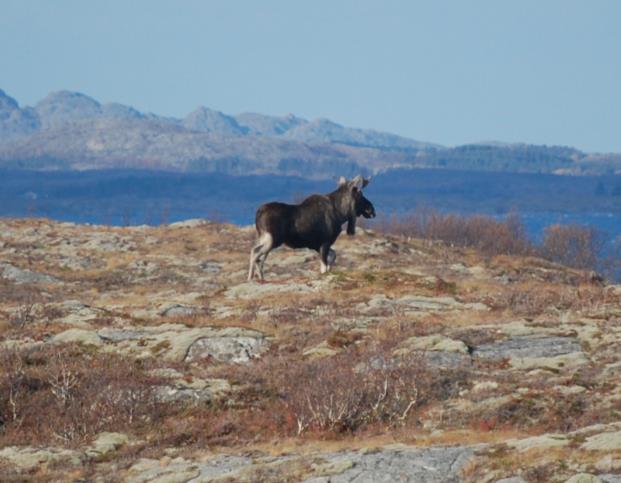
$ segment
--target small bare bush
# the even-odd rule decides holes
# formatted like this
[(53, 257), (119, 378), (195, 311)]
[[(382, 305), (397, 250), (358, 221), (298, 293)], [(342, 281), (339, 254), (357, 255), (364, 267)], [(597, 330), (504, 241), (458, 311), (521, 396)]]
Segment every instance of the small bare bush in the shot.
[(413, 411), (428, 400), (431, 376), (422, 357), (414, 356), (403, 359), (389, 359), (381, 354), (368, 358), (360, 357), (351, 350), (341, 355), (303, 362), (295, 367), (276, 375), (274, 382), (278, 384), (283, 403), (295, 420), (297, 435), (306, 431), (348, 432), (352, 432), (374, 423), (395, 424), (403, 423)]
[(543, 241), (540, 250), (543, 257), (549, 260), (568, 266), (581, 269), (593, 269), (597, 266), (598, 258), (602, 250), (604, 243), (603, 237), (595, 228), (582, 226), (573, 224), (567, 225), (554, 224), (545, 229)]
[(12, 326), (18, 329), (23, 329), (27, 325), (32, 324), (35, 320), (35, 313), (36, 305), (31, 299), (17, 308), (12, 315), (10, 319), (10, 322)]

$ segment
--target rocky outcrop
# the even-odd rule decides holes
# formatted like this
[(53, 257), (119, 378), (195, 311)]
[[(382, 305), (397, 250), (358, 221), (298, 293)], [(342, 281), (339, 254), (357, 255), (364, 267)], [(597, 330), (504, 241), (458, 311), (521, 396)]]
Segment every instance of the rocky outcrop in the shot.
[(193, 362), (208, 359), (226, 363), (244, 363), (259, 355), (269, 347), (268, 339), (259, 331), (234, 327), (216, 328), (192, 328), (177, 324), (164, 324), (154, 327), (128, 327), (121, 329), (104, 328), (98, 331), (73, 328), (63, 331), (51, 338), (51, 343), (77, 343), (99, 347), (103, 350), (121, 353), (140, 358), (156, 356), (175, 362)]
[(128, 481), (138, 483), (174, 477), (182, 481), (193, 479), (197, 481), (264, 481), (268, 482), (287, 481), (303, 481), (308, 483), (389, 482), (460, 482), (460, 472), (474, 454), (474, 447), (436, 447), (423, 449), (401, 445), (390, 447), (366, 449), (358, 451), (346, 451), (338, 453), (315, 453), (304, 456), (260, 457), (247, 457), (225, 456), (215, 457), (205, 462), (178, 457), (163, 463), (157, 460), (142, 459), (127, 470)]
[(35, 283), (50, 284), (59, 283), (59, 280), (49, 275), (36, 272), (26, 269), (22, 269), (8, 263), (0, 263), (0, 276), (17, 284), (30, 284)]
[(494, 359), (508, 359), (513, 368), (527, 370), (540, 368), (556, 370), (563, 368), (570, 369), (588, 363), (588, 359), (582, 351), (579, 343), (575, 338), (565, 337), (514, 337), (507, 340), (478, 346), (474, 350), (474, 357)]

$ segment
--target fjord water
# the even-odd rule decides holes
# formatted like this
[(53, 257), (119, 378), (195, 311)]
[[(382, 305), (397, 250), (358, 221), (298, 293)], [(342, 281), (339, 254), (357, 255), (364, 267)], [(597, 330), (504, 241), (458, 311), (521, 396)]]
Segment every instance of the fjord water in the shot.
[[(95, 171), (40, 171), (0, 170), (0, 217), (44, 217), (79, 223), (122, 225), (159, 224), (191, 218), (204, 218), (244, 225), (253, 224), (256, 207), (263, 202), (274, 200), (289, 202), (299, 201), (309, 194), (330, 192), (335, 186), (335, 179), (311, 180), (298, 177), (269, 175), (259, 176), (232, 176), (214, 173), (185, 173), (158, 171), (115, 170)], [(427, 209), (465, 214), (481, 213), (501, 218), (511, 211), (519, 213), (531, 238), (538, 239), (544, 228), (555, 223), (593, 226), (613, 237), (621, 236), (621, 176), (568, 176), (416, 169), (388, 171), (375, 176), (365, 192), (375, 205), (380, 217), (401, 216), (414, 210)]]

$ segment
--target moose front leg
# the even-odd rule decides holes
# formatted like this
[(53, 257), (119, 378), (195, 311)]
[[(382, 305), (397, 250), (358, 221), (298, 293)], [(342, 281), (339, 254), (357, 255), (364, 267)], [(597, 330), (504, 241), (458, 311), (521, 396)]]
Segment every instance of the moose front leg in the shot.
[[(320, 272), (323, 274), (330, 270), (330, 252), (335, 253), (333, 250), (329, 249), (329, 245), (322, 245), (319, 250), (320, 260)], [(336, 257), (334, 253), (334, 258)]]
[(356, 227), (356, 217), (352, 217), (348, 219), (346, 231), (348, 235), (355, 235)]
[(328, 270), (330, 270), (334, 264), (336, 259), (336, 254), (335, 250), (331, 249), (329, 249), (327, 258)]

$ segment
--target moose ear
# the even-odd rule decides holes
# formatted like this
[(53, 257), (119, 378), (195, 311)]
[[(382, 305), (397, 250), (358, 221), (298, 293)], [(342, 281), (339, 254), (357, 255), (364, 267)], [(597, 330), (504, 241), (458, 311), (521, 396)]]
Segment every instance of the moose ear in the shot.
[(362, 189), (363, 185), (363, 179), (361, 175), (358, 175), (350, 182), (352, 187), (355, 187), (359, 189)]
[(338, 181), (338, 185), (339, 187), (345, 185), (347, 182), (346, 178), (342, 176), (341, 176)]
[(370, 182), (372, 178), (373, 177), (370, 177), (366, 179), (363, 179), (363, 183), (362, 186), (363, 188), (367, 186)]

